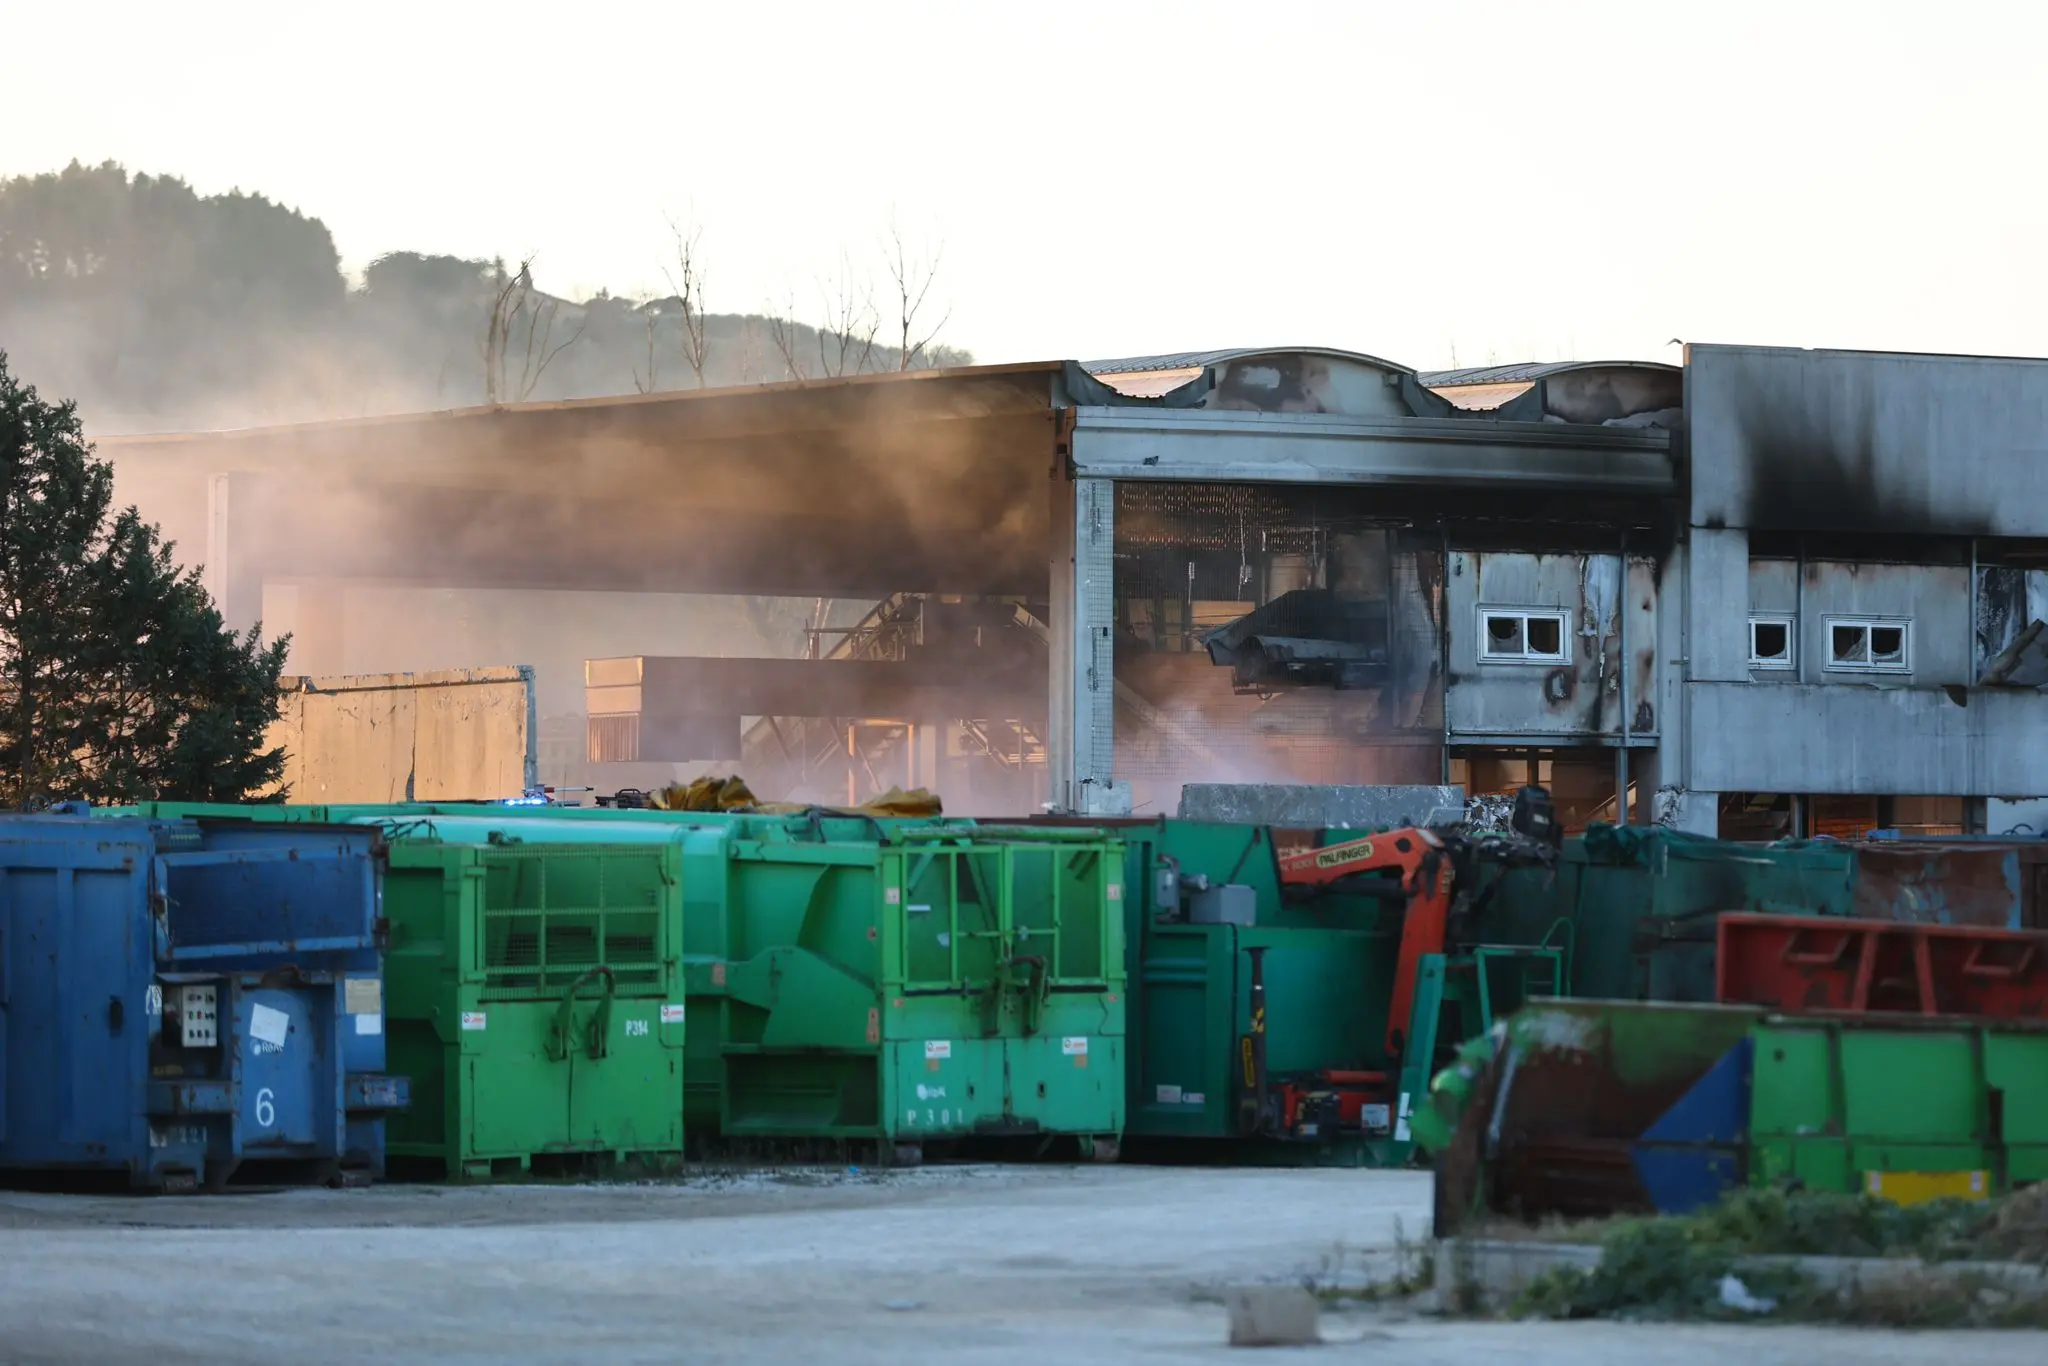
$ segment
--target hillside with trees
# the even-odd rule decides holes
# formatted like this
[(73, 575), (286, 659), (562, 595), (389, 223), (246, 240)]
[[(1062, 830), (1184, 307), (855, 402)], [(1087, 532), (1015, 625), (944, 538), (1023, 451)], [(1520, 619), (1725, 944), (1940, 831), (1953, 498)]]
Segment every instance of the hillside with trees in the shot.
[(425, 409), (779, 381), (972, 363), (969, 355), (938, 340), (946, 318), (931, 289), (941, 260), (891, 233), (866, 269), (848, 262), (837, 279), (759, 313), (706, 313), (705, 268), (699, 234), (679, 226), (671, 260), (653, 263), (668, 292), (662, 297), (559, 298), (540, 287), (537, 262), (486, 261), (397, 250), (374, 259), (351, 286), (328, 228), (319, 219), (242, 190), (203, 196), (175, 177), (133, 174), (113, 163), (89, 167), (74, 163), (61, 171), (0, 181), (0, 341), (20, 377), (75, 400), (88, 428), (99, 433), (232, 426)]

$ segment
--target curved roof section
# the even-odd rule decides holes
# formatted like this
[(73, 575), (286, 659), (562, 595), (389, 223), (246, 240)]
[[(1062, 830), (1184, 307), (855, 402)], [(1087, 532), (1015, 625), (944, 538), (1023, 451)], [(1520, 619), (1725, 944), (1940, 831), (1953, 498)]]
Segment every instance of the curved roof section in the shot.
[(1083, 370), (1098, 376), (1183, 370), (1200, 370), (1212, 365), (1238, 359), (1281, 354), (1317, 356), (1344, 360), (1406, 374), (1416, 373), (1412, 368), (1383, 358), (1343, 349), (1315, 346), (1267, 346), (1186, 352), (1081, 362)]
[(1579, 370), (1633, 369), (1678, 374), (1680, 367), (1663, 362), (1636, 360), (1572, 361), (1544, 363), (1530, 362), (1419, 373), (1418, 378), (1427, 388), (1441, 388), (1504, 384), (1529, 384), (1541, 379)]

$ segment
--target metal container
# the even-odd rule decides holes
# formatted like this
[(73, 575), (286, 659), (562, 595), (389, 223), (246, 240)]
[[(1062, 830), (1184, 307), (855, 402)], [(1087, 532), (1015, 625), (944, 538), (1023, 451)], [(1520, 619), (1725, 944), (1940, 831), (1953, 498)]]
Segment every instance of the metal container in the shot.
[(1943, 925), (1970, 925), (2011, 929), (2048, 929), (2048, 841), (2033, 839), (1929, 838), (1867, 840), (1852, 845), (1856, 866), (1854, 914), (1867, 917)]
[(2048, 1030), (2041, 1021), (1846, 1019), (1773, 1017), (1752, 1030), (1747, 1179), (1756, 1186), (1794, 1177), (1812, 1189), (1883, 1194), (1888, 1184), (1909, 1188), (1937, 1175), (1972, 1177), (1981, 1196), (2048, 1178)]
[(1725, 911), (1818, 915), (1850, 915), (1855, 891), (1855, 859), (1848, 846), (1830, 842), (1765, 847), (1712, 839), (1654, 827), (1595, 826), (1586, 836), (1566, 841), (1555, 870), (1511, 869), (1501, 874), (1486, 906), (1486, 937), (1504, 942), (1532, 942), (1561, 917), (1571, 923), (1575, 946), (1569, 995), (1600, 999), (1708, 1002), (1714, 999), (1716, 916)]
[(2048, 1177), (2048, 1024), (1948, 1017), (1787, 1015), (1750, 1007), (1627, 1002), (1557, 1002), (1532, 1005), (1506, 1023), (1487, 1058), (1467, 1058), (1433, 1084), (1430, 1104), (1437, 1108), (1437, 1230), (1446, 1236), (1475, 1213), (1586, 1218), (1649, 1208), (1677, 1214), (1702, 1207), (1733, 1188), (1795, 1179), (1808, 1189), (1880, 1195), (1904, 1202), (1934, 1194), (1992, 1194)]
[(393, 1064), (413, 1079), (414, 1108), (391, 1125), (391, 1160), (436, 1175), (479, 1177), (530, 1171), (537, 1157), (615, 1163), (678, 1157), (683, 1149), (684, 1046), (681, 832), (642, 842), (543, 841), (410, 820), (383, 823), (391, 842), (383, 901), (390, 924), (387, 1015)]
[(1835, 917), (1823, 918), (1729, 914), (1719, 917), (1718, 997), (1723, 1003), (1748, 1004), (1788, 1011), (1868, 1012), (1966, 1016), (2015, 1020), (2048, 1020), (2048, 932)]
[(875, 1141), (890, 1153), (930, 1142), (1009, 1134), (1073, 1136), (1100, 1152), (1124, 1127), (1122, 847), (1094, 832), (988, 831), (951, 823), (869, 821), (864, 818), (637, 813), (610, 820), (541, 809), (480, 813), (384, 821), (397, 851), (413, 840), (480, 846), (492, 852), (605, 845), (675, 850), (682, 919), (686, 1117), (691, 1132), (734, 1139), (833, 1139)]
[(191, 823), (54, 816), (0, 817), (0, 1058), (6, 1059), (0, 1109), (0, 1168), (123, 1172), (138, 1189), (216, 1188), (236, 1179), (333, 1182), (380, 1169), (378, 1116), (405, 1103), (406, 1085), (382, 1070), (381, 1035), (365, 1009), (376, 975), (375, 839), (364, 833), (246, 828), (225, 834)]

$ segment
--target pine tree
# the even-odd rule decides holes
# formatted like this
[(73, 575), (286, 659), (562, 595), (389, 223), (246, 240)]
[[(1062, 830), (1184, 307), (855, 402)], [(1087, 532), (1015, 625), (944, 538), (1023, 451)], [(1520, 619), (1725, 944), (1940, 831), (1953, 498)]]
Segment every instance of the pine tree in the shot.
[(71, 403), (50, 404), (13, 378), (0, 351), (0, 806), (18, 808), (74, 798), (105, 804), (149, 800), (234, 801), (275, 785), (283, 770), (283, 751), (263, 748), (265, 733), (282, 708), (279, 682), (288, 641), (262, 646), (259, 627), (243, 638), (226, 626), (195, 572), (179, 569), (171, 546), (131, 508), (113, 512), (111, 467), (92, 453)]

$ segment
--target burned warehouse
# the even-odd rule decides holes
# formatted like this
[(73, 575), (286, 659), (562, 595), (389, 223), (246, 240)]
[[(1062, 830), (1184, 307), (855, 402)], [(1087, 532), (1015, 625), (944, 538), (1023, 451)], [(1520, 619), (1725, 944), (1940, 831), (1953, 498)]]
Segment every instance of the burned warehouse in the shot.
[(1568, 828), (1606, 819), (1749, 839), (1894, 827), (1962, 833), (2038, 821), (2027, 803), (2048, 793), (2048, 505), (2032, 443), (2048, 408), (2048, 361), (1692, 345), (1680, 364), (1579, 362), (1423, 373), (1361, 353), (1290, 347), (1019, 365), (493, 408), (219, 433), (105, 438), (123, 493), (200, 556), (229, 621), (292, 636), (293, 668), (309, 675), (519, 663), (536, 668), (544, 778), (620, 786), (708, 770), (741, 773), (762, 797), (850, 803), (895, 787), (931, 787), (959, 814), (1173, 814), (1187, 783), (1453, 784), (1479, 795), (1543, 783)]

